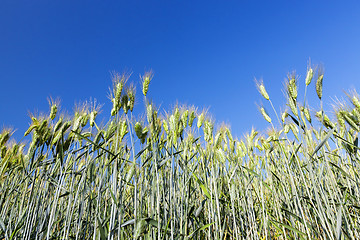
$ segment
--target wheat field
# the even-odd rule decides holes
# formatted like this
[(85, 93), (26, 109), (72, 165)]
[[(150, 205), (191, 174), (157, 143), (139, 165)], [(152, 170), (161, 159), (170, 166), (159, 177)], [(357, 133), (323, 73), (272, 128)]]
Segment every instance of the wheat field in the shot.
[[(113, 86), (110, 95), (112, 106), (109, 121), (101, 125), (96, 121), (102, 107), (94, 101), (78, 105), (72, 117), (59, 112), (59, 101), (51, 100), (48, 114), (31, 115), (30, 128), (23, 134), (31, 139), (27, 144), (12, 140), (12, 129), (4, 128), (0, 136), (0, 239), (220, 239), (360, 239), (360, 207), (358, 135), (360, 124), (360, 98), (356, 92), (348, 93), (348, 102), (336, 104), (332, 114), (323, 111), (322, 92), (324, 74), (321, 68), (308, 67), (306, 77), (302, 80), (294, 74), (289, 74), (285, 86), (287, 106), (283, 112), (276, 112), (263, 81), (258, 81), (256, 85), (265, 104), (259, 107), (260, 112), (269, 125), (269, 129), (265, 132), (252, 129), (241, 139), (234, 138), (229, 126), (215, 122), (206, 111), (200, 111), (196, 107), (176, 106), (165, 113), (146, 97), (154, 75), (150, 71), (142, 76), (141, 88), (144, 110), (143, 116), (137, 117), (133, 113), (136, 100), (135, 88), (126, 75), (114, 73), (112, 77)], [(306, 94), (316, 94), (321, 107), (315, 110), (308, 106)], [(303, 100), (298, 96), (299, 81), (304, 81), (305, 85)], [(274, 110), (270, 115), (266, 108)]]

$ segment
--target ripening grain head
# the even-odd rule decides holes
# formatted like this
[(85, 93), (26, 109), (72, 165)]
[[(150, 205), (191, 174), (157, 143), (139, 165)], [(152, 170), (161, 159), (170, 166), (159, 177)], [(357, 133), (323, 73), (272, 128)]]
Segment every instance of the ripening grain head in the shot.
[(266, 90), (262, 79), (258, 81), (258, 80), (255, 79), (256, 85), (257, 88), (260, 94), (267, 100), (269, 100), (269, 96)]

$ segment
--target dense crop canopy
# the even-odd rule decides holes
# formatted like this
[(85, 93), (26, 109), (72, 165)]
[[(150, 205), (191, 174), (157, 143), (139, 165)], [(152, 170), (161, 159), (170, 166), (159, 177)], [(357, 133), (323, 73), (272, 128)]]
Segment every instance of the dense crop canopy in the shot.
[[(142, 89), (145, 105), (145, 119), (133, 117), (136, 92), (134, 85), (127, 85), (128, 76), (113, 73), (113, 87), (110, 96), (113, 105), (109, 122), (101, 128), (96, 120), (101, 108), (96, 103), (79, 105), (71, 118), (59, 113), (58, 101), (50, 101), (50, 111), (49, 115), (31, 116), (31, 124), (25, 135), (32, 135), (28, 145), (11, 141), (12, 129), (3, 129), (0, 135), (0, 239), (24, 238), (33, 239), (191, 239), (360, 239), (360, 207), (358, 134), (360, 121), (360, 109), (359, 98), (356, 92), (349, 94), (350, 104), (338, 104), (335, 109), (335, 121), (322, 108), (312, 113), (306, 99), (306, 92), (302, 103), (298, 87), (299, 78), (291, 73), (285, 83), (288, 107), (284, 112), (276, 113), (263, 81), (257, 83), (258, 90), (274, 111), (275, 117), (265, 110), (265, 106), (260, 107), (261, 114), (271, 125), (271, 129), (264, 135), (254, 129), (242, 139), (235, 139), (227, 125), (218, 127), (205, 111), (199, 111), (193, 107), (175, 107), (165, 115), (146, 99), (153, 76), (152, 72), (142, 75)], [(317, 75), (314, 94), (322, 101), (322, 88), (324, 73), (320, 70)], [(313, 68), (309, 67), (304, 81), (306, 90), (315, 75)]]

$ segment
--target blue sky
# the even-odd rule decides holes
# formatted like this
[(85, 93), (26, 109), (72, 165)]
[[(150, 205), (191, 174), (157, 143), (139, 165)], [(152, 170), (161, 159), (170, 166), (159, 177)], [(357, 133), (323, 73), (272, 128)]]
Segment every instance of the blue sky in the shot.
[[(323, 95), (326, 107), (331, 105), (336, 97), (341, 98), (345, 96), (344, 92), (354, 88), (360, 90), (360, 3), (355, 1), (293, 1), (103, 1), (31, 1), (1, 0), (0, 5), (0, 79), (1, 83), (0, 106), (0, 126), (11, 126), (17, 130), (15, 137), (19, 139), (30, 123), (29, 112), (48, 112), (48, 96), (61, 98), (62, 108), (71, 112), (75, 102), (88, 100), (92, 97), (104, 104), (102, 116), (108, 118), (111, 104), (107, 97), (111, 83), (110, 71), (133, 72), (130, 80), (139, 84), (139, 75), (150, 69), (155, 73), (149, 92), (149, 98), (164, 110), (169, 109), (177, 102), (208, 109), (217, 122), (229, 123), (235, 135), (240, 137), (254, 126), (261, 131), (269, 127), (257, 109), (256, 103), (263, 103), (274, 119), (271, 109), (258, 93), (253, 78), (262, 78), (276, 109), (284, 108), (285, 100), (282, 89), (285, 78), (289, 72), (296, 70), (300, 81), (300, 92), (302, 96), (306, 70), (309, 58), (313, 64), (323, 64), (325, 71)], [(308, 92), (309, 100), (315, 109), (318, 105), (313, 82)], [(139, 98), (142, 90), (138, 87)]]

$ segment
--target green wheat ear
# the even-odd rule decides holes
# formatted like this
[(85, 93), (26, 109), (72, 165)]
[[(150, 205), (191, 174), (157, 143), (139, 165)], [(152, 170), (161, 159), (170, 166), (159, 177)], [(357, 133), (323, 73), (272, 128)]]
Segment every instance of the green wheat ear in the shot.
[(311, 123), (311, 117), (309, 109), (306, 107), (304, 107), (303, 110), (305, 116), (308, 122)]
[(135, 126), (134, 127), (135, 132), (138, 138), (141, 139), (143, 129), (140, 122), (136, 122)]
[(50, 97), (48, 100), (50, 107), (50, 112), (49, 117), (51, 120), (55, 120), (53, 119), (55, 118), (58, 111), (59, 105), (60, 105), (60, 101), (59, 99), (55, 99), (54, 101), (54, 99)]
[(264, 85), (263, 80), (257, 81), (255, 78), (256, 84), (256, 86), (260, 94), (267, 100), (269, 100), (269, 96), (266, 90)]
[(189, 117), (189, 122), (188, 120), (189, 127), (192, 127), (193, 122), (196, 117), (195, 112), (196, 111), (192, 110)]
[(351, 102), (354, 105), (355, 109), (355, 110), (359, 115), (360, 111), (360, 104), (359, 97), (358, 93), (354, 90), (352, 91), (350, 92), (352, 93), (346, 93), (346, 94)]
[(124, 73), (125, 74), (120, 74), (116, 72), (114, 72), (112, 73), (112, 77), (113, 87), (112, 92), (109, 97), (111, 100), (113, 104), (112, 110), (111, 111), (111, 115), (114, 116), (118, 113), (122, 106), (122, 99), (123, 89), (127, 80), (128, 80), (129, 76)]
[(266, 111), (264, 107), (260, 107), (260, 111), (265, 120), (269, 122), (270, 124), (272, 121), (270, 117)]
[(203, 124), (205, 118), (205, 114), (203, 111), (198, 117), (197, 127), (200, 128), (201, 128), (201, 127)]
[(314, 73), (312, 68), (310, 66), (309, 69), (308, 69), (305, 81), (306, 86), (308, 86), (311, 82), (313, 77), (313, 73)]
[(287, 88), (288, 95), (293, 99), (296, 101), (298, 93), (297, 90), (297, 79), (295, 73), (295, 72), (289, 75), (288, 76), (288, 80), (286, 84)]
[(323, 80), (324, 75), (323, 70), (321, 67), (318, 71), (318, 77), (316, 83), (316, 92), (318, 96), (318, 97), (321, 101), (322, 96)]
[(132, 112), (135, 104), (135, 101), (136, 89), (133, 85), (129, 85), (131, 86), (127, 89), (127, 94), (129, 99), (128, 100), (128, 106), (131, 112)]
[(121, 121), (119, 126), (120, 130), (120, 142), (122, 141), (124, 137), (128, 132), (128, 126), (126, 121), (124, 120), (122, 121)]
[(8, 141), (10, 138), (12, 134), (12, 129), (6, 128), (4, 129), (3, 130), (0, 136), (0, 147), (4, 146)]
[(147, 72), (141, 77), (142, 81), (142, 91), (144, 96), (146, 96), (148, 91), (149, 85), (153, 77), (153, 74), (151, 69), (149, 72)]
[(121, 99), (121, 105), (126, 115), (127, 113), (130, 108), (128, 104), (129, 100), (128, 94), (127, 96), (126, 94), (122, 96)]

